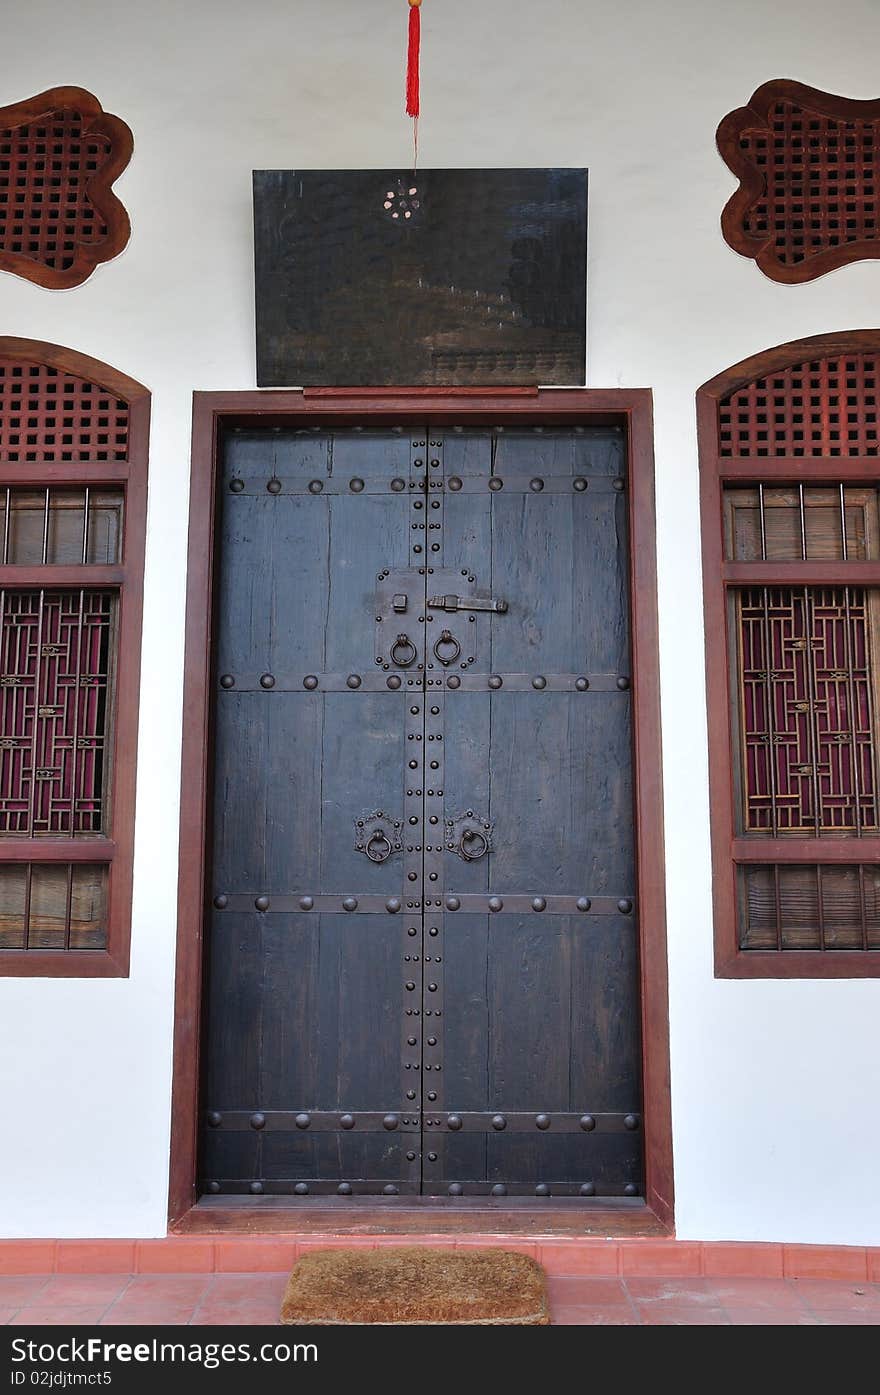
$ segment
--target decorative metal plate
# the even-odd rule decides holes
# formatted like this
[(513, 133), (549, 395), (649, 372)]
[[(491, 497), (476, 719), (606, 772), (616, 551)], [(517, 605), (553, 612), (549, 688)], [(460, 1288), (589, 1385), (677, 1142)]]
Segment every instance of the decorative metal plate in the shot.
[[(256, 271), (257, 381), (260, 386), (390, 384), (581, 384), (585, 383), (587, 171), (582, 169), (463, 170), (373, 171), (264, 170), (254, 172)], [(402, 211), (395, 200), (402, 180), (411, 206)]]
[(446, 848), (464, 861), (469, 862), (478, 860), (492, 851), (494, 824), (483, 818), (473, 810), (469, 810), (462, 814), (445, 820)]
[(402, 820), (394, 820), (382, 811), (378, 810), (370, 813), (365, 813), (355, 820), (355, 849), (364, 853), (372, 862), (383, 862), (395, 853), (402, 851)]

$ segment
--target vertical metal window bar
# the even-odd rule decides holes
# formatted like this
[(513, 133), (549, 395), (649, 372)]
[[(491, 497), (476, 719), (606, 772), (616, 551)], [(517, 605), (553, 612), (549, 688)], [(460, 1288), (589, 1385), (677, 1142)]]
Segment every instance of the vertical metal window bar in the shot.
[(805, 675), (807, 682), (807, 727), (809, 762), (812, 771), (813, 809), (813, 833), (816, 838), (821, 836), (823, 820), (819, 774), (818, 698), (813, 644), (815, 639), (815, 611), (810, 587), (803, 590), (803, 615)]
[(864, 865), (859, 863), (858, 870), (859, 896), (859, 907), (861, 927), (862, 945), (863, 950), (869, 950), (867, 919), (866, 902), (864, 879)]
[[(762, 598), (763, 618), (764, 665), (766, 673), (765, 696), (768, 731), (768, 752), (767, 761), (770, 795), (771, 832), (774, 837), (778, 834), (777, 774), (776, 762), (777, 758), (775, 712), (774, 708), (775, 696), (772, 683), (773, 661), (773, 644), (769, 613), (769, 590), (764, 586)], [(765, 502), (764, 485), (759, 483), (759, 509), (762, 562), (767, 560)], [(778, 879), (777, 875), (777, 905), (778, 901)]]
[(24, 836), (33, 837), (36, 808), (36, 789), (37, 785), (36, 774), (39, 763), (39, 741), (41, 726), (38, 717), (42, 679), (42, 656), (45, 610), (45, 592), (41, 589), (38, 595), (38, 616), (35, 659), (34, 692), (33, 700), (34, 706), (32, 721), (31, 762), (28, 796), (28, 820)]
[(65, 908), (64, 939), (64, 950), (69, 952), (70, 946), (72, 915), (73, 875), (73, 864), (68, 864), (67, 869), (67, 878)]
[(30, 916), (32, 896), (32, 885), (33, 869), (32, 864), (28, 863), (26, 871), (25, 903), (24, 912), (24, 949), (27, 951), (30, 947)]
[(762, 590), (762, 600), (764, 643), (764, 660), (766, 671), (766, 685), (765, 692), (768, 732), (768, 768), (770, 792), (771, 824), (771, 834), (776, 837), (779, 831), (778, 808), (777, 734), (776, 730), (775, 693), (772, 678), (774, 666), (773, 635), (770, 622), (769, 590), (766, 586)]
[(78, 831), (76, 820), (77, 798), (79, 793), (84, 799), (86, 791), (82, 790), (84, 761), (80, 757), (79, 749), (80, 727), (80, 708), (84, 698), (82, 687), (82, 660), (84, 617), (84, 591), (80, 589), (79, 598), (76, 639), (75, 685), (73, 697), (73, 724), (69, 776), (69, 818), (68, 833), (72, 835)]
[(41, 560), (43, 565), (46, 565), (48, 556), (49, 520), (50, 514), (50, 491), (47, 487), (45, 491), (44, 509), (43, 530), (42, 551)]

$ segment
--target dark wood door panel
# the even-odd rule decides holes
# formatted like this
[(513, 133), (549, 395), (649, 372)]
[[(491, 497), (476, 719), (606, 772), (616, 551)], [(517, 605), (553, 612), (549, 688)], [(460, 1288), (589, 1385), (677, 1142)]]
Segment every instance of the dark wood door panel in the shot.
[[(526, 1135), (491, 1130), (481, 1134), (460, 1132), (437, 1140), (428, 1134), (425, 1147), (437, 1153), (437, 1163), (425, 1165), (425, 1192), (435, 1195), (451, 1195), (606, 1196), (635, 1196), (641, 1193), (641, 1145), (636, 1133), (592, 1135), (585, 1143), (584, 1135), (542, 1133), (538, 1141)], [(429, 1180), (430, 1171), (436, 1172), (436, 1181)], [(449, 1183), (448, 1178), (462, 1179)]]
[[(215, 796), (202, 1172), (208, 1190), (357, 1193), (636, 1195), (640, 1189), (639, 1037), (632, 813), (627, 539), (622, 438), (615, 430), (241, 432), (227, 441), (220, 548), (214, 756)], [(383, 825), (369, 844), (370, 817)]]

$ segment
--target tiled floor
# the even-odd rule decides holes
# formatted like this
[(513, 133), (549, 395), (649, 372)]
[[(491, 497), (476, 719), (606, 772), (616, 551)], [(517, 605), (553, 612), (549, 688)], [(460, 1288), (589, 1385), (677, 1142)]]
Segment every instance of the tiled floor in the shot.
[[(880, 1284), (808, 1279), (692, 1278), (631, 1278), (549, 1277), (552, 1321), (569, 1325), (880, 1325)], [(287, 1274), (255, 1273), (251, 1274), (0, 1276), (0, 1324), (211, 1325), (276, 1324)]]

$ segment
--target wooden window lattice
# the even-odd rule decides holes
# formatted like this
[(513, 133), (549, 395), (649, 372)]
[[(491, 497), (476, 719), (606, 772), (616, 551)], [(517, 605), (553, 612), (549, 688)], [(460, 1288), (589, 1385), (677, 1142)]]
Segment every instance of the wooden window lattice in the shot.
[(743, 832), (773, 835), (860, 834), (878, 830), (878, 813), (868, 597), (862, 588), (764, 588), (745, 589), (736, 596), (743, 782)]
[(878, 432), (878, 373), (880, 369), (880, 354), (854, 354), (824, 358), (792, 365), (740, 387), (720, 400), (718, 412), (719, 452), (722, 457), (820, 457), (877, 456), (880, 452)]
[(105, 389), (80, 377), (44, 364), (0, 360), (0, 463), (112, 461), (125, 461), (128, 453), (129, 407)]
[(84, 281), (99, 263), (116, 256), (130, 238), (129, 216), (110, 188), (130, 158), (133, 144), (130, 130), (119, 118), (104, 112), (95, 96), (80, 88), (56, 88), (17, 105), (0, 109), (0, 267), (50, 288), (72, 287)]
[(742, 182), (721, 216), (724, 238), (736, 251), (755, 260), (766, 276), (779, 281), (806, 281), (853, 260), (880, 256), (880, 101), (853, 101), (785, 80), (767, 82), (754, 93), (748, 105), (725, 116), (717, 132), (718, 147), (726, 163)]
[(0, 593), (0, 835), (21, 837), (97, 835), (105, 830), (105, 764), (115, 600), (111, 593), (82, 590), (62, 593), (30, 591)]

